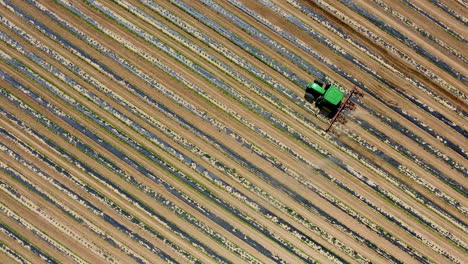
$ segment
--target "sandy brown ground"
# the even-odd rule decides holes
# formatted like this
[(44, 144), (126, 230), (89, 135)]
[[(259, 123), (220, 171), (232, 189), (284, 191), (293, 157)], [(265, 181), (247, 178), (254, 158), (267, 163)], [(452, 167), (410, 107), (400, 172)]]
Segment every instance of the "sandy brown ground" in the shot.
[[(81, 22), (77, 17), (66, 17), (91, 36), (98, 38), (101, 42), (135, 65), (137, 65), (157, 81), (172, 90), (200, 109), (203, 109), (218, 120), (220, 120), (245, 138), (251, 139), (255, 144), (310, 181), (315, 186), (330, 193), (363, 215), (382, 225), (392, 233), (438, 263), (446, 262), (448, 260), (440, 256), (337, 187), (319, 176), (268, 141), (258, 137), (259, 136), (150, 64), (117, 43)], [(85, 5), (77, 4), (80, 9), (132, 42), (139, 48), (159, 59), (224, 104), (266, 131), (299, 154), (346, 184), (348, 186), (382, 208), (411, 225), (412, 228), (444, 248), (452, 249), (451, 254), (462, 260), (464, 254), (450, 243), (411, 218), (403, 210), (392, 207), (376, 193), (308, 148), (286, 136), (264, 120), (253, 114), (240, 104), (227, 97), (211, 84), (155, 48), (103, 17), (96, 11)], [(135, 76), (51, 22), (49, 26), (74, 43), (83, 48), (126, 79), (188, 120), (251, 161), (290, 188), (301, 194), (349, 227), (405, 262), (416, 262), (407, 255), (402, 255), (400, 250), (364, 227), (241, 146), (230, 138), (175, 104)], [(204, 142), (123, 89), (120, 86), (61, 48), (51, 40), (28, 28), (23, 28), (113, 89), (127, 100), (135, 104), (229, 166), (236, 169), (243, 176), (297, 212), (375, 262), (383, 260), (374, 253), (343, 234), (321, 218), (313, 214), (296, 201), (261, 180), (257, 176), (240, 167), (239, 165), (211, 146), (202, 143)], [(134, 131), (115, 120), (110, 114), (83, 99), (79, 101), (112, 123), (118, 125), (120, 129), (208, 187), (219, 197), (226, 201), (230, 200), (239, 209), (316, 259), (324, 262), (328, 261), (302, 243), (288, 232), (275, 225), (247, 206), (220, 189), (165, 152), (160, 150)], [(127, 147), (120, 148), (131, 157), (161, 177), (292, 264), (300, 260), (244, 223), (242, 223), (218, 206), (161, 170), (137, 152)], [(117, 159), (94, 142), (92, 142), (79, 132), (71, 128), (53, 115), (43, 110), (46, 116), (72, 132), (99, 152), (112, 159), (129, 173), (265, 263), (271, 261), (237, 238), (144, 177), (134, 169)], [(384, 179), (376, 176), (375, 173), (301, 124), (290, 121), (287, 123), (316, 143), (441, 225), (446, 221), (429, 209), (425, 208)], [(231, 252), (218, 245), (204, 234), (194, 228), (171, 212), (150, 199), (134, 187), (123, 181), (100, 164), (87, 157), (60, 139), (60, 144), (105, 175), (113, 175), (111, 179), (149, 204), (156, 211), (159, 212), (235, 263), (242, 261)], [(146, 30), (153, 33), (192, 60), (214, 73), (227, 84), (244, 93), (284, 121), (291, 118), (268, 103), (183, 46), (160, 33), (158, 31), (129, 14), (125, 17)], [(139, 209), (134, 207), (105, 187), (95, 182), (93, 184), (109, 198), (120, 203), (123, 207), (205, 262), (211, 261), (199, 251), (168, 230), (158, 225), (156, 221)], [(116, 146), (122, 143), (32, 82), (13, 71), (3, 64), (9, 73), (40, 94), (42, 97), (63, 107), (63, 110)], [(356, 127), (355, 132), (363, 136), (367, 140), (378, 145), (385, 152), (410, 167), (412, 164), (416, 173), (422, 175), (459, 201), (464, 201), (463, 197), (372, 136)], [(431, 144), (438, 147), (457, 161), (463, 163), (464, 159), (367, 96), (364, 100), (375, 109), (411, 128)], [(290, 221), (289, 222), (352, 263), (352, 259), (263, 200), (243, 188), (240, 184), (226, 177), (222, 177), (235, 187), (243, 190), (250, 197)], [(400, 106), (426, 121), (434, 130), (456, 142), (461, 142), (462, 136), (455, 133), (443, 133), (443, 125), (407, 102), (402, 102)], [(302, 90), (227, 41), (221, 42), (299, 94)], [(323, 47), (317, 47), (320, 53), (363, 80), (367, 75)], [(250, 38), (238, 28), (232, 27), (229, 29), (258, 47), (262, 47), (262, 51), (282, 62), (281, 56), (255, 39)], [(25, 58), (23, 60), (30, 68), (44, 76), (49, 76), (75, 98), (81, 98), (79, 94)], [(105, 95), (98, 93), (99, 96), (160, 137), (160, 132), (150, 127), (145, 122), (111, 101)], [(438, 203), (444, 205), (444, 202), (413, 182), (413, 184), (396, 170), (386, 165), (384, 167)], [(409, 89), (429, 103), (432, 102), (437, 110), (450, 116), (461, 125), (465, 121), (430, 100), (432, 99), (414, 89)], [(216, 34), (164, 1), (162, 4), (207, 32), (212, 38), (219, 39)], [(119, 232), (112, 233), (140, 254), (151, 254), (133, 241)], [(419, 146), (409, 144), (404, 139), (394, 138), (427, 161), (434, 159), (432, 156), (421, 152)], [(196, 3), (193, 6), (199, 8), (215, 20), (227, 25), (229, 21)], [(2, 85), (39, 110), (43, 109), (27, 97), (16, 92), (3, 81)], [(226, 7), (255, 26), (267, 30), (235, 8), (228, 5)], [(378, 89), (373, 90), (389, 100), (399, 100), (395, 93)], [(41, 20), (50, 21), (34, 9), (27, 8), (28, 4), (17, 4)], [(291, 63), (286, 64), (304, 79), (313, 78)], [(351, 51), (371, 66), (379, 67), (379, 65), (351, 48)], [(36, 126), (45, 135), (51, 134), (26, 115), (21, 117)], [(105, 210), (126, 224), (126, 226), (144, 234), (111, 210)], [(100, 227), (113, 230), (87, 211), (81, 212), (100, 224)], [(173, 253), (158, 240), (144, 236), (166, 252)], [(349, 84), (322, 66), (320, 69), (344, 84)], [(285, 40), (273, 34), (275, 40), (289, 48), (295, 48)], [(183, 152), (207, 167), (210, 165), (184, 149)], [(311, 43), (312, 39), (298, 30), (296, 36)], [(10, 48), (1, 49), (15, 57), (21, 58), (21, 55)], [(223, 57), (216, 56), (237, 70), (246, 72)], [(288, 29), (294, 29), (278, 17), (274, 21)], [(387, 37), (386, 40), (396, 44), (399, 49), (408, 51), (408, 48)], [(456, 209), (444, 206), (450, 212), (463, 219), (463, 216)], [(45, 4), (57, 12), (64, 9), (49, 2)], [(384, 125), (377, 127), (388, 135), (394, 132)], [(25, 22), (5, 12), (8, 18), (20, 24)], [(443, 225), (455, 235), (458, 229), (451, 225)], [(121, 13), (127, 13), (115, 5), (105, 3), (113, 9)], [(268, 89), (268, 86), (258, 80), (252, 80), (262, 88)], [(366, 120), (375, 122), (375, 119), (367, 115), (358, 116)], [(312, 116), (309, 118), (325, 127), (324, 122)], [(90, 182), (83, 173), (75, 169), (76, 174)], [(306, 115), (308, 113), (291, 103), (288, 104)], [(436, 160), (437, 168), (446, 168), (447, 166)], [(45, 59), (62, 69), (64, 68), (49, 58)], [(79, 82), (90, 90), (94, 88), (80, 80)], [(164, 136), (161, 136), (175, 147), (176, 143)], [(122, 252), (114, 252), (119, 257), (126, 258)], [(455, 85), (459, 85), (449, 77), (446, 79)], [(314, 62), (309, 55), (298, 53)], [(338, 37), (332, 38), (334, 42), (341, 43)], [(384, 77), (391, 76), (398, 79), (386, 71)], [(361, 147), (356, 146), (356, 150), (366, 152)], [(13, 107), (9, 107), (14, 112), (22, 113)], [(69, 201), (70, 206), (81, 208)], [(37, 49), (30, 47), (35, 52), (42, 54)], [(184, 261), (174, 253), (178, 261)], [(99, 239), (95, 242), (105, 246)], [(55, 155), (48, 150), (50, 157)], [(370, 155), (370, 158), (383, 163)], [(88, 195), (86, 197), (91, 200), (95, 199)], [(67, 198), (59, 194), (65, 201)], [(268, 13), (273, 20), (273, 14)], [(216, 169), (210, 168), (214, 173)]]

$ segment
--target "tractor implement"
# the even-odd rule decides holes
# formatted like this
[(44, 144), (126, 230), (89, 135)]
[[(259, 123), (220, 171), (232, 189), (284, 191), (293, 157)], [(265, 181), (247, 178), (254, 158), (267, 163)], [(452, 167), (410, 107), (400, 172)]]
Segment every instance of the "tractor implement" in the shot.
[(341, 114), (343, 110), (347, 110), (351, 111), (355, 109), (356, 105), (351, 101), (349, 100), (354, 93), (360, 96), (364, 95), (359, 91), (357, 87), (354, 87), (352, 91), (345, 97), (345, 93), (344, 93), (338, 88), (334, 86), (329, 83), (322, 82), (321, 80), (316, 80), (307, 84), (306, 91), (304, 97), (306, 101), (312, 104), (319, 108), (321, 113), (331, 119), (331, 121), (328, 127), (325, 131), (329, 132), (333, 124), (336, 122), (344, 124), (347, 120)]
[[(347, 108), (351, 109), (355, 108), (355, 106), (353, 102), (349, 101), (352, 95), (357, 92), (357, 87), (355, 86), (352, 91), (348, 94), (344, 101), (343, 100), (338, 110), (332, 119), (329, 125), (325, 131), (328, 132), (330, 132), (329, 131), (334, 123), (334, 122), (338, 120), (341, 113), (343, 109)], [(349, 103), (351, 104), (348, 104)]]

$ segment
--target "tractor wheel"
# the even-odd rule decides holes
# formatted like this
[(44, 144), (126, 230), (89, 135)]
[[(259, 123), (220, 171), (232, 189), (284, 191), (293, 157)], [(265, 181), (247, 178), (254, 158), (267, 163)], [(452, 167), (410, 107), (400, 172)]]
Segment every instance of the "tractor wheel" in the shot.
[(312, 104), (315, 100), (315, 96), (311, 93), (307, 93), (306, 91), (306, 94), (304, 96), (305, 100), (310, 103)]
[(314, 80), (314, 83), (318, 84), (320, 87), (324, 87), (323, 86), (324, 83), (321, 81), (317, 79), (318, 80)]

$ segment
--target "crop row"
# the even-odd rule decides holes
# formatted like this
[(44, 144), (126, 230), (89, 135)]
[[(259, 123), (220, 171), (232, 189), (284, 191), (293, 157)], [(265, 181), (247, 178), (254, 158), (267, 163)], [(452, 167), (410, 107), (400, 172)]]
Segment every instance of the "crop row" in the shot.
[[(164, 259), (169, 263), (173, 262), (173, 259), (138, 234), (130, 230), (113, 218), (98, 208), (81, 196), (66, 186), (56, 179), (44, 172), (33, 164), (27, 161), (17, 153), (3, 145), (0, 145), (3, 151), (12, 157), (24, 166), (28, 168), (43, 179), (50, 183), (60, 191), (68, 195), (75, 201), (83, 205), (95, 214), (99, 216), (104, 220), (118, 229), (127, 234), (133, 239), (137, 241), (142, 245)], [(83, 183), (64, 169), (59, 167), (52, 162), (54, 169), (61, 172), (61, 174), (73, 179), (78, 185), (89, 193), (93, 194), (98, 197), (101, 201), (105, 201), (111, 207), (126, 218), (130, 218), (134, 219), (132, 222), (148, 231), (154, 235), (159, 239), (164, 241), (172, 247), (174, 251), (184, 256), (193, 263), (199, 263), (199, 262), (183, 250), (182, 250), (162, 235), (158, 234), (147, 225), (143, 223), (118, 206), (109, 199), (98, 192), (90, 186)], [(10, 138), (10, 140), (14, 139), (16, 143), (21, 144), (23, 147), (28, 146), (16, 138)], [(43, 155), (38, 155), (40, 158), (45, 159)], [(31, 152), (31, 147), (27, 149)], [(6, 132), (4, 136), (8, 136)]]
[[(150, 197), (190, 222), (198, 228), (217, 239), (220, 242), (224, 242), (230, 250), (241, 251), (240, 254), (245, 255), (248, 260), (253, 258), (241, 250), (234, 244), (221, 236), (216, 232), (180, 208), (170, 201), (127, 174), (122, 169), (106, 158), (98, 153), (83, 142), (58, 126), (11, 95), (9, 95), (8, 99), (30, 113), (43, 124), (47, 126), (60, 135), (65, 139), (79, 148), (86, 154), (91, 156), (106, 166), (120, 176), (150, 196)], [(143, 209), (152, 217), (159, 222), (170, 228), (173, 232), (197, 247), (222, 263), (231, 263), (221, 256), (217, 255), (214, 251), (192, 236), (175, 225), (131, 194), (121, 188), (107, 178), (67, 153), (53, 142), (27, 127), (27, 131), (35, 132), (35, 136), (68, 158), (73, 163), (83, 170), (103, 183), (111, 189), (123, 196), (124, 199)], [(82, 131), (88, 132), (87, 134), (93, 137), (93, 140), (103, 145), (111, 147), (112, 146), (81, 125), (73, 120), (67, 118), (66, 120), (72, 123), (73, 126)], [(140, 166), (136, 169), (139, 169), (154, 182), (159, 184), (161, 180), (143, 167)], [(185, 195), (179, 194), (174, 188), (167, 186), (170, 192), (178, 196), (182, 201), (190, 198)], [(126, 161), (134, 162), (120, 151), (114, 148), (114, 154)], [(10, 114), (8, 114), (9, 120), (15, 120), (16, 124), (22, 122)], [(199, 206), (198, 204), (192, 205), (193, 201), (188, 200), (189, 205), (195, 207)], [(66, 116), (64, 113), (60, 112), (59, 116)], [(45, 102), (37, 97), (35, 98), (41, 102)], [(52, 107), (52, 111), (60, 111)], [(22, 126), (26, 129), (26, 124)], [(16, 85), (21, 85), (17, 82)], [(31, 92), (30, 94), (37, 95)]]
[[(454, 160), (430, 144), (423, 138), (415, 133), (411, 130), (403, 126), (395, 120), (388, 117), (382, 114), (377, 112), (364, 104), (363, 104), (356, 100), (353, 101), (357, 103), (363, 108), (370, 113), (375, 116), (381, 121), (387, 124), (395, 130), (399, 131), (409, 139), (417, 143), (417, 144), (436, 157), (442, 160), (446, 163), (452, 168), (458, 171), (463, 175), (468, 175), (468, 168)], [(462, 190), (463, 193), (466, 194), (466, 190), (458, 183), (449, 183), (454, 179), (446, 180), (446, 182), (450, 184), (454, 184), (459, 187), (453, 188), (457, 190)]]
[[(83, 217), (77, 212), (67, 206), (49, 193), (45, 192), (38, 186), (30, 181), (26, 177), (8, 166), (2, 166), (1, 169), (13, 178), (27, 187), (31, 191), (37, 194), (67, 215), (88, 228), (89, 230), (94, 232), (101, 237), (108, 243), (126, 253), (138, 263), (150, 263), (148, 260), (136, 253), (131, 249), (127, 247), (125, 243), (119, 241), (114, 237), (103, 230), (87, 219)], [(15, 192), (18, 194), (15, 198), (23, 205), (32, 211), (34, 211), (55, 227), (90, 250), (99, 255), (108, 262), (115, 263), (116, 261), (105, 250), (98, 248), (91, 242), (63, 224), (48, 214), (32, 201), (25, 196)], [(83, 205), (96, 214), (98, 213), (95, 207), (89, 203)], [(118, 223), (108, 220), (112, 219), (107, 219), (108, 223), (119, 229)], [(171, 258), (168, 254), (166, 261), (169, 263), (178, 263)], [(74, 198), (81, 199), (76, 194), (72, 197)], [(105, 215), (101, 215), (102, 219), (106, 219)], [(136, 238), (129, 236), (135, 239), (139, 239), (138, 235)], [(12, 195), (11, 191), (9, 194)]]
[[(16, 233), (15, 231), (8, 226), (2, 223), (0, 223), (0, 232), (4, 233), (6, 235), (17, 242), (24, 247), (28, 249), (33, 253), (38, 256), (42, 259), (47, 263), (52, 264), (58, 264), (55, 260), (40, 249), (36, 247), (32, 244), (25, 238)], [(19, 195), (17, 192), (8, 185), (2, 181), (0, 181), (0, 189), (9, 191), (13, 192), (14, 195)], [(16, 259), (23, 260), (23, 257), (20, 256), (11, 251), (7, 251), (11, 253)]]
[[(439, 179), (451, 185), (463, 194), (467, 193), (467, 189), (459, 184), (432, 165), (422, 160), (415, 154), (394, 140), (377, 129), (365, 120), (356, 117), (352, 115), (346, 115), (349, 119), (363, 127), (370, 133), (377, 135), (382, 141), (411, 159), (413, 161), (434, 175)], [(402, 166), (399, 162), (394, 159), (373, 146), (368, 146), (367, 148), (373, 151), (380, 157), (396, 167)], [(413, 174), (415, 181), (420, 182), (420, 184), (426, 185), (426, 188), (431, 189), (435, 195), (442, 195), (435, 186), (425, 183), (425, 180), (418, 176)], [(456, 208), (458, 208), (463, 214), (467, 214), (465, 207), (458, 202), (448, 197), (443, 197), (446, 201)], [(346, 135), (356, 138), (360, 136), (356, 135), (349, 131)], [(357, 141), (362, 141), (362, 139), (354, 139)], [(465, 228), (463, 224), (461, 227)]]
[[(386, 4), (382, 1), (378, 0), (373, 0), (374, 4), (375, 3), (387, 12), (388, 12), (401, 21), (406, 24), (410, 26), (420, 33), (424, 37), (435, 43), (452, 54), (465, 63), (468, 63), (468, 60), (464, 56), (464, 55), (460, 53), (456, 50), (452, 48), (441, 40), (432, 35), (427, 31), (416, 24), (409, 19)], [(415, 10), (419, 11), (423, 14), (427, 14), (410, 2), (405, 0), (405, 4), (411, 7), (414, 7)], [(450, 30), (449, 32), (460, 38), (460, 35)], [(437, 25), (438, 20), (433, 20)]]
[[(49, 49), (44, 49), (52, 56), (56, 59), (63, 63), (65, 62), (68, 68), (75, 71), (76, 73), (89, 82), (94, 84), (98, 89), (104, 91), (115, 100), (124, 105), (128, 109), (142, 117), (151, 124), (155, 126), (154, 120), (153, 120), (147, 115), (141, 112), (140, 110), (133, 106), (128, 104), (108, 89), (100, 84), (95, 80), (91, 79), (91, 77), (81, 71), (79, 71), (63, 57), (59, 57), (59, 55)], [(223, 167), (222, 168), (223, 164), (218, 163), (217, 161), (210, 157), (210, 163), (215, 164), (220, 167), (221, 166), (223, 171), (232, 177), (234, 176), (230, 173), (230, 169)], [(172, 137), (174, 137), (174, 132), (170, 130), (168, 134), (167, 128), (161, 127), (161, 124), (156, 124), (156, 127), (162, 132), (167, 134)], [(188, 146), (184, 139), (180, 139), (180, 136), (176, 136), (178, 142), (186, 147)], [(205, 157), (209, 157), (206, 153), (199, 151), (201, 150), (196, 149), (198, 155)], [(36, 57), (33, 59), (41, 65), (47, 65)], [(169, 152), (173, 153), (177, 156), (182, 155), (171, 149)], [(219, 184), (220, 180), (213, 176), (213, 181)], [(26, 52), (21, 48), (19, 48), (17, 44), (12, 44), (17, 48), (21, 49), (22, 54)], [(168, 113), (166, 108), (166, 114), (168, 114), (174, 119), (174, 113)], [(231, 156), (236, 154), (228, 149), (225, 150), (229, 151)], [(109, 107), (107, 105), (103, 105), (100, 103), (103, 108), (107, 109)], [(199, 168), (195, 164), (197, 170), (203, 171), (204, 170)], [(142, 135), (148, 136), (147, 132), (143, 132)], [(128, 124), (134, 124), (132, 122), (123, 121)], [(215, 142), (216, 146), (222, 144), (218, 142)], [(327, 235), (329, 240), (334, 239), (328, 235)], [(198, 130), (196, 134), (204, 133)], [(250, 168), (254, 167), (251, 163), (248, 167)], [(186, 121), (182, 119), (181, 123), (186, 123)], [(234, 195), (238, 196), (241, 194), (237, 194), (233, 191)], [(189, 145), (193, 152), (194, 147)], [(208, 137), (205, 133), (202, 137)], [(7, 42), (11, 44), (11, 39)], [(262, 193), (261, 190), (256, 193)], [(76, 84), (72, 84), (72, 86), (76, 86)], [(229, 186), (229, 190), (233, 188)], [(234, 177), (239, 178), (239, 175)], [(162, 108), (159, 105), (158, 108)], [(244, 197), (242, 200), (246, 200)], [(279, 203), (276, 200), (275, 203)], [(259, 207), (256, 204), (255, 207)], [(179, 119), (181, 117), (176, 117)], [(36, 42), (36, 46), (38, 45)], [(245, 159), (243, 162), (245, 163)], [(243, 195), (239, 196), (243, 197)], [(291, 209), (287, 209), (288, 211)], [(222, 188), (226, 189), (225, 187)]]
[[(423, 84), (411, 76), (407, 76), (391, 65), (389, 61), (383, 58), (368, 48), (363, 44), (357, 41), (352, 38), (338, 27), (316, 12), (302, 3), (296, 0), (287, 0), (289, 4), (290, 4), (325, 27), (336, 35), (350, 43), (355, 47), (356, 47), (378, 63), (391, 71), (409, 82), (416, 87), (421, 90), (439, 103), (450, 109), (459, 115), (466, 117), (468, 114), (464, 109), (459, 109), (455, 106), (440, 96), (431, 91)], [(372, 38), (375, 42), (384, 44), (384, 40), (381, 39), (376, 35), (345, 16), (323, 2), (323, 9), (328, 9), (333, 12), (342, 19), (358, 28), (361, 32), (366, 32), (368, 36)], [(463, 93), (444, 81), (444, 80), (432, 73), (431, 73), (421, 65), (414, 61), (410, 62), (412, 64), (423, 73), (424, 73), (442, 85), (448, 87), (453, 93), (462, 98), (466, 98)], [(389, 44), (385, 43), (386, 48), (402, 57), (410, 59), (410, 57)]]
[(42, 62), (41, 64), (43, 64)]
[(147, 80), (152, 82), (154, 85), (154, 82), (152, 80), (148, 79)]
[[(32, 155), (38, 158), (48, 165), (58, 173), (66, 178), (72, 180), (75, 185), (97, 198), (104, 204), (105, 204), (127, 219), (131, 219), (131, 222), (141, 229), (149, 232), (153, 236), (171, 247), (174, 251), (183, 256), (191, 263), (200, 263), (199, 261), (183, 249), (182, 249), (152, 228), (152, 227), (145, 223), (115, 203), (110, 199), (88, 184), (85, 183), (77, 177), (56, 163), (28, 145), (4, 129), (2, 132), (3, 136), (13, 142)], [(78, 197), (90, 208), (98, 215), (107, 219), (113, 223), (118, 223), (118, 221), (107, 215), (95, 206), (93, 206), (87, 201), (72, 192), (68, 190), (66, 192)], [(116, 187), (116, 185), (109, 184), (110, 182), (90, 168), (85, 166), (81, 169), (88, 169), (86, 173), (99, 177), (98, 180), (111, 187)], [(34, 167), (17, 154), (13, 153), (12, 155), (23, 164)], [(77, 165), (85, 165), (74, 159), (72, 159), (72, 156), (66, 156)], [(56, 180), (45, 174), (45, 176), (48, 180), (56, 182)], [(52, 142), (44, 138), (40, 138), (45, 142), (48, 143)], [(196, 247), (197, 245), (196, 241), (191, 241)], [(57, 150), (61, 150), (63, 154), (67, 154), (57, 147)], [(14, 151), (8, 149), (9, 154)], [(67, 189), (66, 187), (62, 187), (61, 190)], [(35, 136), (39, 136), (39, 134), (35, 134)], [(55, 147), (53, 144), (49, 146)], [(204, 251), (203, 248), (200, 250)]]
[[(272, 121), (274, 125), (275, 125), (287, 131), (297, 139), (298, 139), (298, 134), (293, 130), (281, 121), (276, 121), (276, 117), (275, 117), (268, 113), (258, 105), (250, 100), (240, 95), (231, 88), (227, 86), (214, 76), (208, 73), (204, 70), (199, 68), (197, 65), (192, 62), (187, 65), (187, 59), (179, 54), (175, 53), (171, 50), (168, 51), (166, 46), (156, 39), (132, 25), (128, 21), (124, 20), (123, 24), (128, 28), (134, 32), (138, 34), (150, 42), (160, 47), (163, 45), (162, 49), (170, 55), (174, 56), (188, 66), (194, 65), (194, 70), (234, 97), (259, 114)], [(115, 17), (117, 15), (99, 4), (96, 6), (108, 15), (119, 21), (123, 20), (121, 18)], [(107, 30), (104, 29), (93, 21), (93, 25), (99, 27), (105, 31)], [(264, 137), (268, 137), (264, 132), (260, 131), (257, 127), (256, 130), (262, 133)], [(276, 98), (267, 98), (271, 101), (276, 101)], [(409, 170), (400, 170), (404, 173), (407, 173)], [(215, 99), (209, 98), (211, 102), (215, 102)], [(305, 144), (310, 146), (310, 141)], [(133, 48), (129, 45), (125, 45), (129, 48)], [(431, 203), (427, 203), (427, 199), (426, 198), (426, 205)], [(93, 3), (97, 3), (97, 1), (93, 1)], [(145, 58), (149, 58), (146, 54)], [(302, 137), (298, 140), (302, 141)], [(218, 106), (219, 104), (217, 101), (216, 103)], [(442, 210), (440, 207), (437, 209)], [(317, 147), (316, 143), (315, 145), (316, 149)], [(446, 197), (448, 195), (442, 195)], [(123, 39), (118, 39), (121, 41)], [(206, 96), (206, 92), (204, 95)], [(310, 125), (310, 121), (308, 124)]]
[[(247, 44), (225, 29), (213, 21), (184, 3), (180, 1), (175, 1), (178, 7), (179, 7), (207, 25), (233, 42), (247, 51), (259, 58), (273, 68), (279, 71), (284, 75), (293, 81), (298, 80), (298, 83), (304, 83), (306, 82), (296, 76), (288, 70), (284, 70), (279, 64), (271, 60), (265, 55), (251, 46)], [(419, 144), (424, 143), (423, 145), (430, 148), (431, 152), (435, 154), (450, 165), (463, 173), (464, 169), (462, 165), (457, 163), (442, 153), (426, 143), (419, 137), (414, 137), (407, 136)], [(404, 133), (402, 134), (408, 135), (398, 123), (392, 122), (385, 118), (383, 118), (373, 111), (371, 111), (364, 105), (359, 102), (358, 103), (371, 113), (394, 128)], [(298, 100), (296, 95), (292, 96), (288, 93), (281, 89), (280, 92), (286, 94), (295, 102), (302, 106), (303, 106), (304, 102), (303, 100)], [(459, 188), (460, 184), (456, 183), (457, 187), (455, 188)], [(321, 72), (318, 76), (322, 76)], [(274, 88), (278, 88), (275, 84)], [(261, 75), (259, 77), (263, 79)]]
[(339, 0), (344, 4), (352, 10), (364, 17), (371, 22), (386, 32), (392, 35), (399, 40), (404, 43), (415, 51), (419, 54), (426, 58), (439, 67), (444, 70), (451, 75), (465, 83), (468, 81), (466, 76), (462, 75), (462, 74), (451, 67), (446, 63), (429, 52), (402, 33), (384, 22), (374, 15), (367, 10), (358, 5), (351, 0)]
[(0, 242), (0, 251), (1, 251), (11, 258), (15, 260), (17, 263), (24, 264), (31, 264), (31, 262), (29, 261), (21, 255), (9, 247), (4, 243), (1, 240)]
[[(11, 210), (4, 204), (0, 202), (0, 212), (4, 214), (22, 226), (26, 229), (34, 234), (49, 245), (58, 251), (74, 260), (74, 262), (79, 263), (87, 263), (73, 252), (66, 248), (58, 242), (34, 226), (29, 222)], [(0, 161), (0, 167), (5, 171), (11, 171), (6, 164)], [(3, 151), (4, 146), (1, 146)]]
[[(442, 142), (464, 157), (468, 157), (466, 151), (461, 147), (440, 135), (423, 122), (412, 116), (399, 107), (388, 103), (384, 99), (373, 92), (361, 82), (351, 75), (338, 67), (322, 56), (314, 51), (311, 47), (300, 41), (293, 35), (275, 26), (263, 17), (252, 11), (236, 0), (228, 1), (233, 4), (238, 8), (283, 37), (287, 39), (295, 45), (306, 52), (349, 81), (354, 84), (379, 101), (422, 129), (430, 134), (435, 138)], [(315, 32), (312, 28), (308, 27), (302, 22), (296, 19), (290, 14), (286, 18), (325, 45), (356, 65), (367, 73), (398, 93), (400, 95), (405, 97), (420, 108), (449, 126), (462, 135), (467, 136), (468, 132), (439, 113), (428, 106), (397, 89), (386, 80), (382, 78), (365, 66), (365, 64), (359, 61), (341, 48), (332, 43), (325, 37)], [(275, 49), (293, 62), (303, 67), (303, 69), (311, 73), (310, 69), (315, 69), (312, 65), (274, 41), (270, 38), (211, 0), (201, 0), (208, 6), (219, 12), (236, 24), (261, 40), (266, 44)], [(276, 12), (280, 12), (282, 16), (288, 15), (267, 0), (262, 0), (263, 3), (271, 3), (267, 6)]]
[[(438, 0), (430, 0), (430, 2), (431, 2), (438, 7), (455, 18), (460, 21), (466, 26), (468, 25), (468, 19), (460, 15), (456, 12), (445, 5)], [(466, 7), (466, 3), (461, 2), (463, 3), (462, 4)], [(458, 2), (460, 2), (459, 0)]]

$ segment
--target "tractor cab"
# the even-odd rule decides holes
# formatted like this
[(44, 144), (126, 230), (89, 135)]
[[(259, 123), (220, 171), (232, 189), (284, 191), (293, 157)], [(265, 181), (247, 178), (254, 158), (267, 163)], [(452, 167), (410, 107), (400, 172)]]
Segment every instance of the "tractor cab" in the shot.
[(305, 96), (305, 100), (310, 103), (314, 103), (319, 108), (322, 113), (331, 118), (335, 115), (339, 107), (341, 102), (346, 95), (342, 92), (336, 87), (328, 83), (325, 84), (318, 80), (316, 80), (307, 84)]

